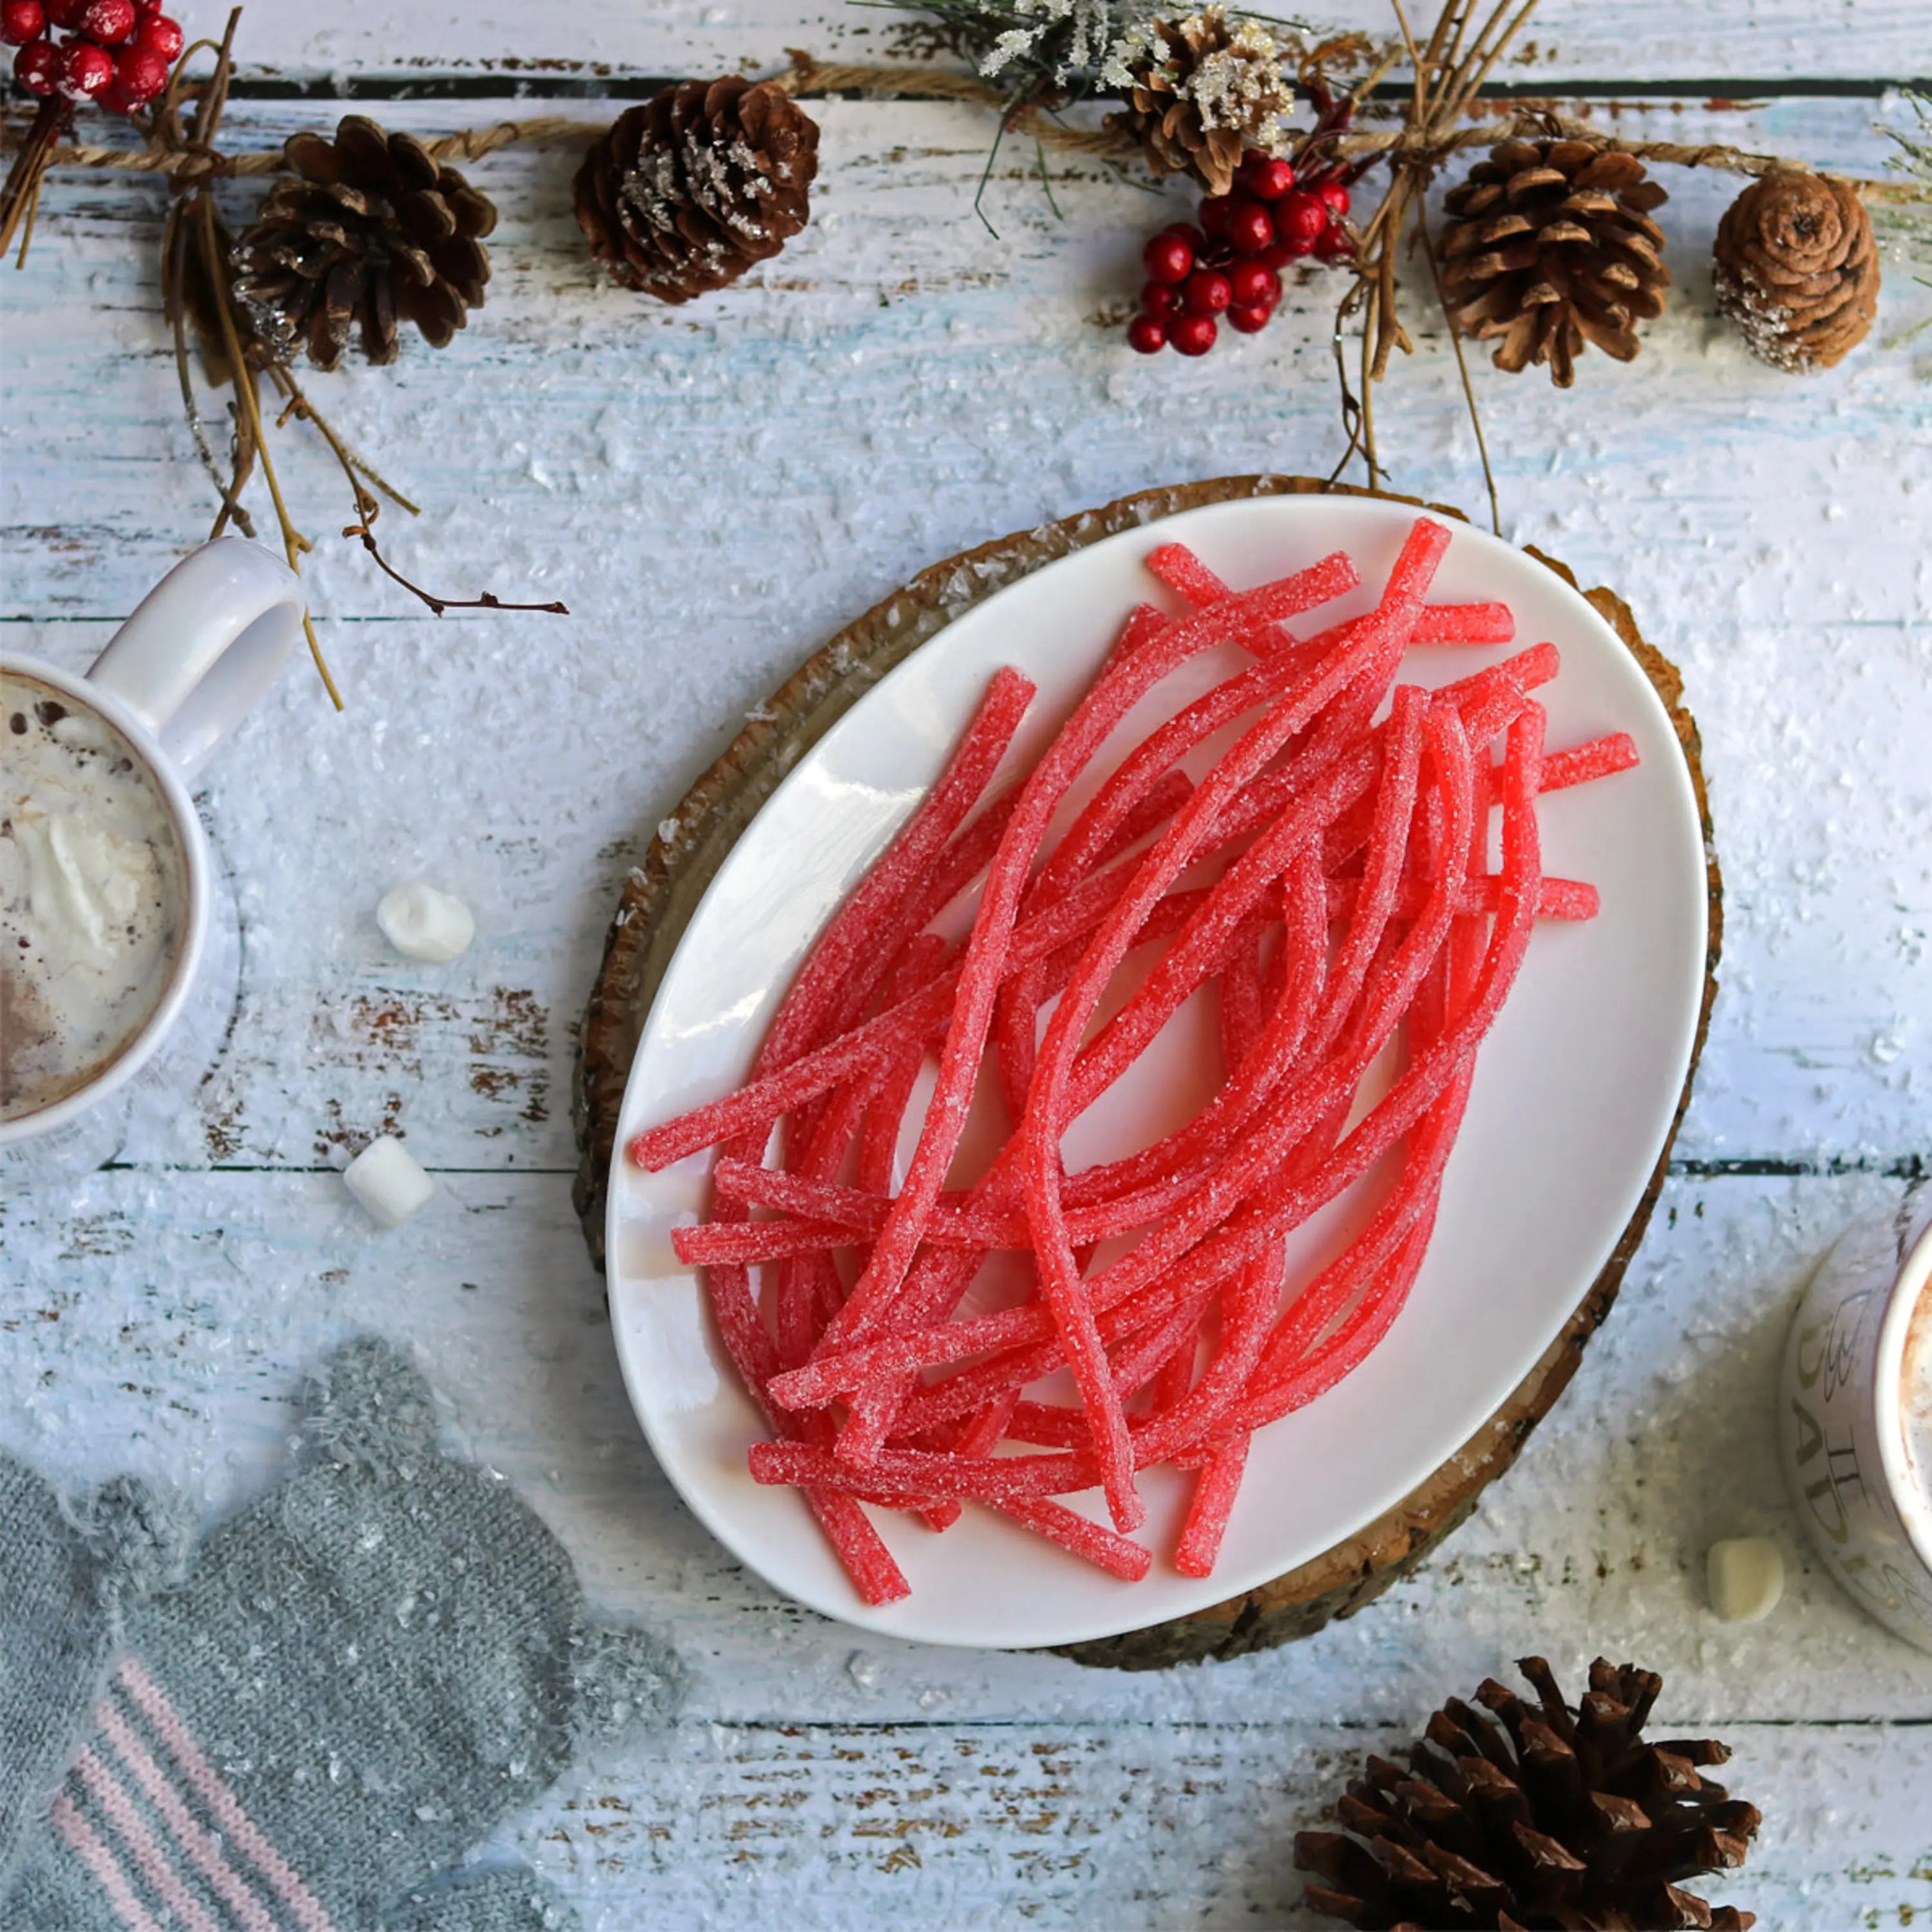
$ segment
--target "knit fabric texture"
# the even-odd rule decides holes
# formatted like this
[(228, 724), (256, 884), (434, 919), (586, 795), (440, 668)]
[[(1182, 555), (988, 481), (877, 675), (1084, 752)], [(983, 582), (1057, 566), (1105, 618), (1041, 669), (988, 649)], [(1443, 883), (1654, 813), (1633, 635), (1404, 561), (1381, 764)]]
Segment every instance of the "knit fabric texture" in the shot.
[(567, 1552), (502, 1480), (436, 1452), (433, 1399), (419, 1372), (386, 1342), (364, 1337), (340, 1351), (311, 1391), (305, 1461), (279, 1488), (208, 1537), (184, 1581), (172, 1582), (166, 1513), (140, 1484), (113, 1484), (67, 1512), (32, 1471), (0, 1461), (0, 1924), (32, 1932), (554, 1932), (576, 1922), (562, 1900), (522, 1868), (461, 1874), (459, 1863), (502, 1819), (531, 1802), (566, 1767), (576, 1736), (608, 1725), (617, 1705), (646, 1718), (668, 1713), (679, 1689), (676, 1658), (645, 1633), (587, 1630), (583, 1597)]

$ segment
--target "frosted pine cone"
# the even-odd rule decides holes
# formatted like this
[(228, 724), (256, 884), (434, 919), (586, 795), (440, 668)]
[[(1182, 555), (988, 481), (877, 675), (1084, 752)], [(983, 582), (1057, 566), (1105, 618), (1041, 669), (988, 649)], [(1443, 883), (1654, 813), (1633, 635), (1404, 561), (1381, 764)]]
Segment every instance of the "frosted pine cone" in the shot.
[(1865, 337), (1875, 317), (1881, 275), (1870, 219), (1854, 190), (1844, 182), (1807, 172), (1780, 171), (1762, 177), (1745, 188), (1723, 217), (1714, 244), (1714, 281), (1718, 308), (1738, 325), (1753, 353), (1772, 366), (1794, 374), (1832, 368)]
[(805, 225), (817, 163), (818, 127), (780, 88), (735, 77), (678, 82), (626, 111), (589, 152), (572, 184), (577, 218), (595, 255), (623, 285), (675, 304), (731, 284), (755, 263), (773, 256)]
[(1192, 172), (1211, 195), (1226, 194), (1244, 153), (1252, 148), (1273, 153), (1280, 146), (1280, 123), (1294, 106), (1294, 80), (1284, 68), (1284, 50), (1264, 26), (1250, 20), (1232, 26), (1220, 8), (1210, 7), (1175, 24), (1156, 19), (1128, 59), (1127, 106), (1108, 117), (1108, 124), (1132, 136), (1156, 175)]

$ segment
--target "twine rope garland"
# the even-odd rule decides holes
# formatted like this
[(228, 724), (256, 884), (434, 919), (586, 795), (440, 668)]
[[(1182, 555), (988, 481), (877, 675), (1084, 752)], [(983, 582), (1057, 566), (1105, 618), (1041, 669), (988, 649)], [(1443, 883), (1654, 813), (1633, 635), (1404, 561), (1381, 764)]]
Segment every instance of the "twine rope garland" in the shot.
[[(1813, 172), (1802, 160), (1752, 152), (1726, 144), (1624, 140), (1605, 135), (1587, 122), (1532, 108), (1517, 108), (1502, 117), (1454, 128), (1404, 127), (1356, 130), (1328, 144), (1343, 158), (1383, 155), (1440, 161), (1460, 149), (1556, 130), (1646, 161), (1761, 176), (1781, 170)], [(794, 66), (772, 82), (794, 97), (863, 94), (890, 99), (948, 100), (1000, 112), (1005, 104), (998, 91), (974, 75), (943, 68), (820, 63), (808, 54), (793, 52)], [(141, 151), (68, 144), (51, 149), (50, 166), (153, 173), (187, 182), (215, 177), (256, 177), (284, 172), (288, 166), (282, 148), (221, 154), (202, 146), (157, 145)], [(429, 140), (423, 145), (438, 160), (474, 161), (512, 146), (586, 144), (606, 129), (604, 122), (554, 116), (505, 121)], [(1138, 143), (1124, 130), (1072, 127), (1035, 108), (1013, 116), (1010, 129), (1060, 152), (1121, 160), (1138, 154)], [(1840, 176), (1867, 201), (1906, 202), (1916, 198), (1909, 184)], [(10, 128), (6, 145), (16, 145)]]

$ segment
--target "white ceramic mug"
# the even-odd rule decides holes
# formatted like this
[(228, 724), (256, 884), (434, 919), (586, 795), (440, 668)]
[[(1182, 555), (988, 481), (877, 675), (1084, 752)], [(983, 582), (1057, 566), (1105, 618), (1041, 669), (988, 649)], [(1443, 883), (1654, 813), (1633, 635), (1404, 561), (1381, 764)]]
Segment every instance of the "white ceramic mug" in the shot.
[(189, 554), (150, 592), (82, 677), (35, 658), (0, 656), (5, 670), (49, 688), (76, 710), (94, 712), (118, 730), (140, 759), (169, 816), (178, 846), (185, 901), (168, 981), (152, 1012), (131, 1040), (83, 1085), (34, 1112), (0, 1123), (0, 1173), (31, 1181), (97, 1167), (118, 1150), (119, 1135), (103, 1103), (124, 1094), (183, 1018), (209, 950), (216, 884), (207, 842), (186, 782), (271, 686), (301, 636), (304, 603), (300, 580), (280, 559), (248, 538), (225, 536)]
[[(1932, 1186), (1910, 1190), (1892, 1215), (1854, 1224), (1824, 1258), (1800, 1301), (1785, 1348), (1778, 1394), (1780, 1456), (1794, 1506), (1825, 1566), (1862, 1608), (1907, 1642), (1932, 1652), (1932, 1467), (1918, 1467), (1910, 1454), (1907, 1404), (1932, 1405)], [(1928, 1439), (1923, 1418), (1918, 1424), (1922, 1443)]]

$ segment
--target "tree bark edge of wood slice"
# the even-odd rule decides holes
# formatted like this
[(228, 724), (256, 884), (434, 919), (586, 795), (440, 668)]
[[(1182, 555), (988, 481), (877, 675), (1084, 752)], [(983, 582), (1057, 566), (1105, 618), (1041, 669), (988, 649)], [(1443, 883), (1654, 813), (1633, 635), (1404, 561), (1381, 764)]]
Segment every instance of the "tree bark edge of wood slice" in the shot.
[[(1204, 504), (1264, 496), (1328, 493), (1378, 496), (1466, 521), (1462, 512), (1415, 498), (1292, 476), (1260, 474), (1136, 492), (1106, 506), (1005, 537), (930, 566), (842, 631), (772, 695), (659, 826), (644, 860), (625, 880), (582, 1025), (572, 1103), (580, 1162), (572, 1193), (595, 1264), (602, 1270), (606, 1180), (629, 1069), (651, 1001), (689, 918), (735, 840), (800, 758), (878, 680), (964, 611), (1012, 581), (1096, 541)], [(1610, 1256), (1561, 1334), (1484, 1426), (1406, 1497), (1357, 1534), (1273, 1582), (1185, 1617), (1062, 1649), (1060, 1654), (1096, 1667), (1150, 1669), (1235, 1657), (1303, 1637), (1360, 1610), (1418, 1567), (1473, 1510), (1484, 1487), (1505, 1471), (1575, 1374), (1590, 1337), (1607, 1316), (1658, 1198), (1708, 1028), (1721, 944), (1723, 899), (1696, 725), (1684, 705), (1677, 669), (1642, 637), (1628, 604), (1607, 588), (1582, 590), (1568, 568), (1532, 546), (1528, 552), (1580, 591), (1622, 639), (1663, 700), (1682, 748), (1696, 799), (1707, 856), (1708, 940), (1702, 998), (1689, 1064), (1669, 1132), (1641, 1200)]]

